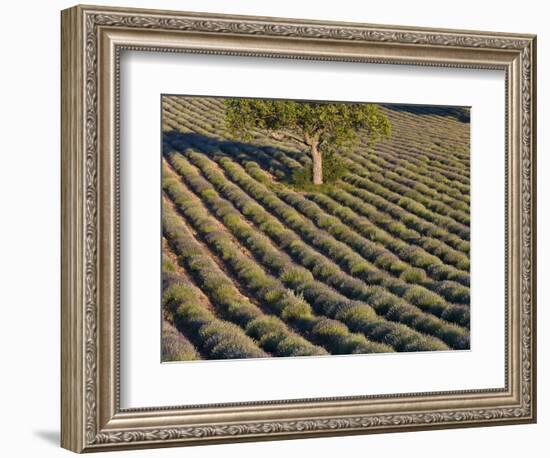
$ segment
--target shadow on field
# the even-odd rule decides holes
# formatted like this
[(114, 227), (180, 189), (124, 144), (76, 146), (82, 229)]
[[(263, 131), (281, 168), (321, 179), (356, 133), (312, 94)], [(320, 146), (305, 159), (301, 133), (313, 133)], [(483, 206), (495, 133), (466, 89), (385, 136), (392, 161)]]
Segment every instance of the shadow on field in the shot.
[(417, 105), (382, 104), (385, 109), (401, 112), (405, 112), (418, 115), (434, 115), (448, 117), (453, 117), (461, 122), (468, 123), (470, 122), (470, 108), (464, 107), (429, 106)]
[[(292, 175), (293, 170), (300, 168), (304, 165), (303, 161), (307, 161), (307, 155), (297, 150), (282, 149), (272, 146), (257, 145), (249, 143), (217, 138), (192, 132), (184, 133), (172, 130), (163, 134), (163, 155), (173, 150), (183, 153), (194, 150), (203, 154), (212, 159), (218, 159), (222, 157), (227, 157), (240, 163), (247, 162), (256, 162), (263, 170), (267, 170), (281, 180), (285, 180)], [(288, 166), (290, 158), (295, 160), (290, 162), (292, 166)]]

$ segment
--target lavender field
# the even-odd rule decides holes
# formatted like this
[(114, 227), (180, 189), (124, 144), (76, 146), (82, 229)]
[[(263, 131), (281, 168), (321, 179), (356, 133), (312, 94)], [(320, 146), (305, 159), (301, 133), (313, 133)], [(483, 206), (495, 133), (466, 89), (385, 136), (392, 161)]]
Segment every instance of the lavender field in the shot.
[(453, 350), (470, 349), (470, 128), (468, 111), (451, 107), (378, 106), (391, 124), (392, 136), (373, 145), (360, 133), (357, 145), (340, 153), (346, 172), (334, 182), (315, 187), (298, 187), (288, 180), (297, 172), (311, 167), (311, 158), (291, 142), (275, 139), (257, 128), (249, 139), (237, 139), (228, 131), (225, 119), (225, 99), (208, 97), (162, 96), (162, 227), (163, 235), (162, 288), (162, 361), (175, 361)]

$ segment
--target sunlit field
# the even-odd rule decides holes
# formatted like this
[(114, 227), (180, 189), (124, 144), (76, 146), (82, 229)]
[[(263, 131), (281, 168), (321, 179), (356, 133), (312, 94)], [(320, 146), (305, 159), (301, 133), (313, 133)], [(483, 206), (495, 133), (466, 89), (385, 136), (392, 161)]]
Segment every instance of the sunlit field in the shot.
[(223, 98), (162, 96), (162, 289), (162, 361), (174, 361), (453, 350), (470, 349), (470, 135), (469, 110), (451, 107), (377, 106), (391, 124), (391, 136), (373, 143), (360, 130), (355, 145), (337, 152), (339, 176), (318, 186), (307, 182), (311, 156), (291, 141), (275, 139), (262, 129), (254, 129), (248, 138), (236, 138), (226, 124), (226, 102)]

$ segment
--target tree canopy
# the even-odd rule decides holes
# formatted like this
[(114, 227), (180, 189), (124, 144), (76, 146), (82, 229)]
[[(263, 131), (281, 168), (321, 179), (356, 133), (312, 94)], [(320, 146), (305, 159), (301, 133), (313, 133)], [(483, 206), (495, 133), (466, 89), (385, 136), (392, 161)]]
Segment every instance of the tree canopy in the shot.
[(387, 117), (382, 113), (377, 105), (361, 103), (319, 102), (304, 102), (284, 100), (252, 99), (227, 99), (225, 103), (226, 122), (231, 132), (246, 140), (251, 139), (254, 128), (265, 131), (274, 139), (294, 142), (297, 146), (307, 148), (311, 155), (313, 184), (323, 184), (322, 160), (324, 156), (353, 145), (360, 130), (372, 143), (391, 134), (391, 125)]

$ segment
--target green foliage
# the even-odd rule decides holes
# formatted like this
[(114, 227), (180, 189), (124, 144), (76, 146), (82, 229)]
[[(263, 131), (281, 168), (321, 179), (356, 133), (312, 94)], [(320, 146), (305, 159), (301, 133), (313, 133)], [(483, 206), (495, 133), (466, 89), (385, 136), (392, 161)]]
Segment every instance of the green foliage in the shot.
[(348, 169), (347, 165), (337, 153), (336, 151), (332, 150), (328, 150), (326, 151), (322, 151), (323, 157), (323, 178), (325, 183), (333, 183), (337, 181), (344, 176)]
[[(335, 182), (346, 173), (346, 166), (338, 152), (344, 148), (350, 148), (357, 140), (357, 132), (361, 129), (371, 144), (391, 134), (391, 125), (388, 119), (376, 105), (355, 103), (317, 102), (300, 102), (285, 100), (239, 99), (227, 99), (225, 103), (225, 121), (228, 129), (235, 136), (248, 141), (252, 138), (252, 130), (257, 129), (267, 131), (274, 139), (291, 141), (301, 147), (306, 147), (312, 151), (319, 150), (323, 160), (323, 181), (328, 183)], [(312, 182), (312, 172), (309, 167), (293, 172), (292, 182), (299, 187), (303, 187)]]
[[(348, 167), (343, 159), (334, 151), (322, 151), (323, 165), (323, 182), (327, 184), (335, 183), (347, 173)], [(306, 190), (311, 188), (312, 180), (312, 171), (311, 166), (304, 166), (304, 167), (293, 170), (290, 182), (297, 188)]]
[(246, 139), (251, 139), (250, 129), (263, 129), (273, 132), (279, 131), (284, 137), (289, 133), (295, 134), (304, 143), (306, 136), (312, 136), (319, 132), (322, 136), (322, 142), (328, 143), (333, 147), (342, 146), (355, 139), (357, 130), (365, 129), (370, 139), (374, 141), (391, 134), (391, 126), (389, 120), (379, 109), (377, 105), (354, 103), (317, 102), (301, 102), (286, 100), (238, 99), (227, 99), (225, 103), (225, 109), (226, 123), (230, 130)]

